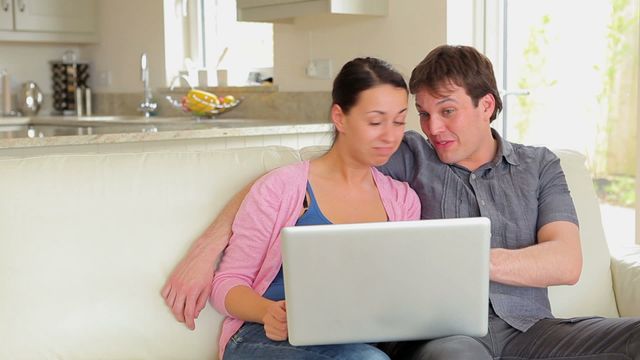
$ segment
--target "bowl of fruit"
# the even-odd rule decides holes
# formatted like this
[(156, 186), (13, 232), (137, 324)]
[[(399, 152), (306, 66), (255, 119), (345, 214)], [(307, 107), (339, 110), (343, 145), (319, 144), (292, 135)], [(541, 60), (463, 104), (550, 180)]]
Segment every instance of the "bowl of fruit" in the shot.
[[(186, 113), (201, 118), (210, 118), (221, 114), (231, 110), (240, 104), (241, 100), (236, 98), (232, 95), (219, 96), (213, 93), (198, 89), (189, 86), (190, 90), (183, 96), (176, 100), (171, 94), (165, 97), (173, 107)], [(169, 91), (173, 92), (174, 88), (173, 81)], [(184, 79), (187, 83), (189, 82)]]

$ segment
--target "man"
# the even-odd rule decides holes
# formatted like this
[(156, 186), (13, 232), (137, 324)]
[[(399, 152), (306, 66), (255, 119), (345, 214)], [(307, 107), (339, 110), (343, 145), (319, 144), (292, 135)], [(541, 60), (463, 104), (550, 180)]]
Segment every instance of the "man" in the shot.
[[(640, 321), (636, 319), (606, 319), (602, 318), (554, 319), (551, 313), (546, 286), (577, 283), (582, 265), (577, 216), (557, 157), (546, 148), (525, 146), (504, 141), (490, 126), (502, 107), (490, 61), (470, 46), (441, 46), (431, 51), (412, 73), (409, 86), (415, 97), (422, 129), (429, 141), (414, 132), (407, 132), (399, 150), (381, 170), (399, 180), (407, 181), (422, 199), (422, 219), (480, 216), (490, 217), (492, 225), (490, 283), (489, 333), (483, 338), (456, 336), (427, 341), (389, 343), (382, 346), (393, 359), (484, 359), (507, 358), (564, 359), (640, 359)], [(212, 236), (226, 235), (237, 204), (245, 194), (240, 194), (226, 208), (218, 222), (229, 221), (225, 226), (213, 225), (168, 280), (163, 295), (179, 320), (185, 321), (192, 329), (194, 313), (204, 306), (213, 272), (212, 263), (223, 248), (223, 241), (210, 241)]]

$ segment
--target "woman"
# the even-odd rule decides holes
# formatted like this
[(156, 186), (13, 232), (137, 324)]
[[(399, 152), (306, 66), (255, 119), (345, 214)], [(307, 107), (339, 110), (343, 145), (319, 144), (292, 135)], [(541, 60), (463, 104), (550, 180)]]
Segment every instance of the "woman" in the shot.
[(279, 233), (284, 226), (410, 220), (419, 219), (420, 205), (418, 197), (408, 185), (382, 175), (374, 167), (384, 164), (397, 149), (403, 137), (408, 99), (407, 86), (402, 76), (383, 61), (373, 58), (357, 58), (344, 65), (333, 83), (331, 117), (336, 129), (336, 138), (331, 149), (320, 158), (279, 168), (262, 177), (255, 183), (239, 209), (232, 228), (233, 234), (213, 281), (212, 301), (216, 309), (227, 316), (223, 324), (220, 340), (220, 356), (227, 360), (236, 359), (389, 359), (384, 353), (373, 346), (365, 344), (353, 344), (293, 347), (287, 340), (287, 329)]

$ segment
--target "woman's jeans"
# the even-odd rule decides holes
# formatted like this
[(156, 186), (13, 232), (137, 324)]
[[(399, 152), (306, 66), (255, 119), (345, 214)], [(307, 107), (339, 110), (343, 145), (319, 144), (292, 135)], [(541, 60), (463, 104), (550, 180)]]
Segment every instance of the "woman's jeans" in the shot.
[(262, 359), (277, 359), (281, 360), (292, 359), (310, 360), (313, 359), (368, 360), (389, 360), (389, 357), (382, 351), (372, 345), (362, 344), (323, 345), (311, 346), (293, 346), (287, 341), (274, 341), (266, 337), (263, 325), (261, 324), (246, 322), (230, 340), (227, 345), (224, 354), (224, 360), (249, 359), (253, 360)]

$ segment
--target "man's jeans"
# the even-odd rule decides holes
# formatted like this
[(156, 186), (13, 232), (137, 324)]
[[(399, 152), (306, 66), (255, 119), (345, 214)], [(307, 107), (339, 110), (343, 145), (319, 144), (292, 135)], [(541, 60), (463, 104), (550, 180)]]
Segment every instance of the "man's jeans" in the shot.
[(454, 336), (428, 341), (401, 342), (381, 344), (380, 348), (385, 350), (392, 359), (413, 360), (436, 360), (445, 359), (449, 360), (516, 359), (572, 359), (595, 360), (640, 360), (640, 318), (610, 318), (592, 317), (565, 319), (544, 319), (539, 321), (524, 333), (513, 328), (490, 311), (488, 334), (480, 339), (466, 336)]
[(267, 338), (262, 324), (250, 323), (245, 323), (230, 340), (226, 347), (224, 355), (224, 360), (244, 359), (242, 360), (275, 359), (282, 360), (293, 359), (310, 360), (323, 359), (358, 360), (362, 359), (373, 360), (389, 360), (389, 357), (383, 352), (372, 345), (364, 344), (354, 344), (311, 346), (293, 346), (287, 341), (274, 341)]

